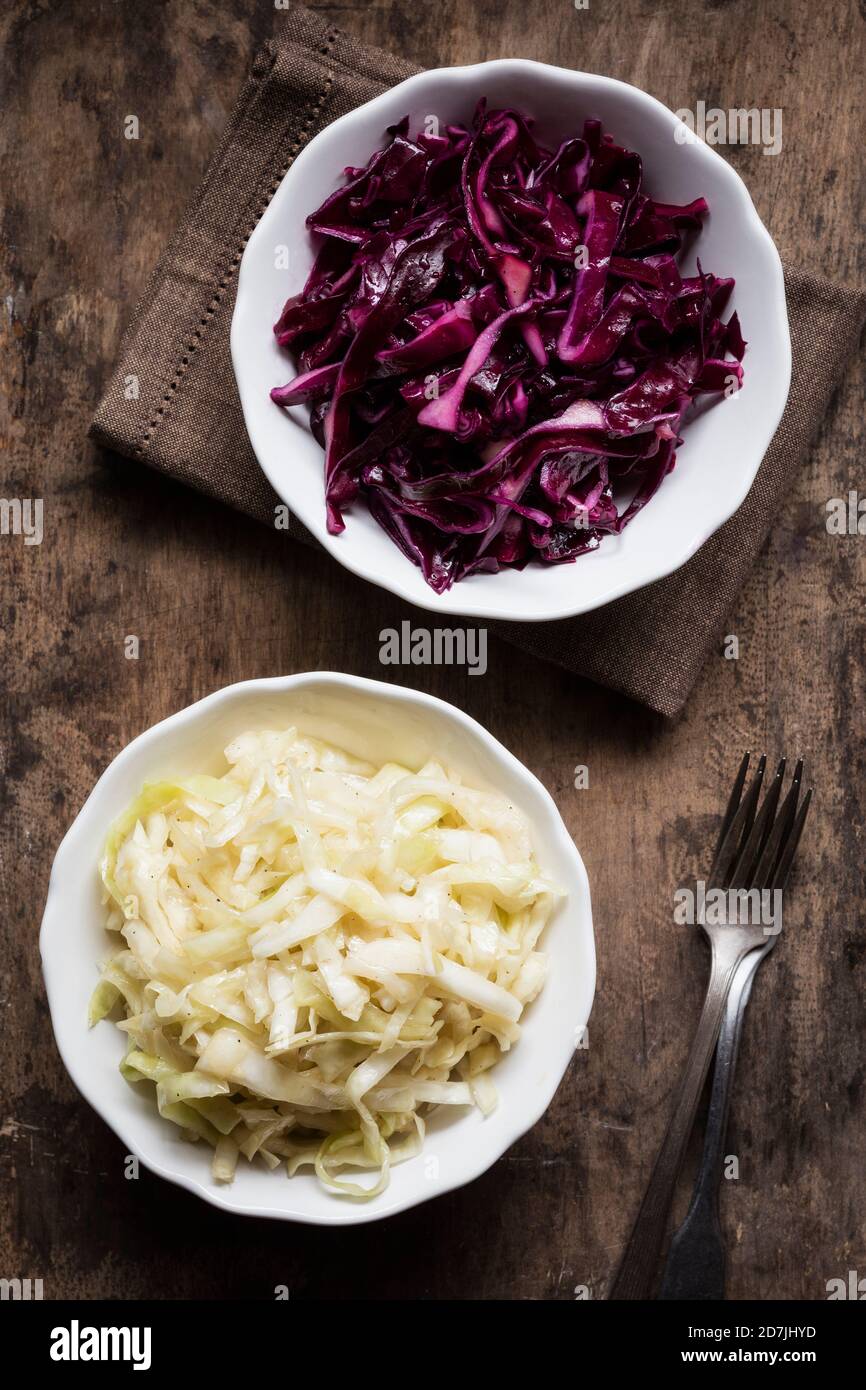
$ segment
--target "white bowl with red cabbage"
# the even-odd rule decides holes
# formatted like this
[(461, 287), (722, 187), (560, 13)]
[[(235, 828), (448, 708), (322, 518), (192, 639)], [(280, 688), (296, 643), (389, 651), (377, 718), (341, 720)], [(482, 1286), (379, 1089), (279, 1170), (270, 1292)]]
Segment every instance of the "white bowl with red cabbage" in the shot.
[(512, 60), (419, 74), (324, 129), (296, 159), (250, 239), (241, 265), (231, 349), (247, 428), (260, 465), (279, 496), (338, 560), (356, 573), (433, 611), (526, 621), (560, 618), (587, 611), (663, 577), (681, 565), (743, 502), (784, 408), (790, 377), (790, 351), (781, 263), (740, 178), (712, 148), (676, 138), (684, 129), (673, 114), (649, 95), (612, 79)]

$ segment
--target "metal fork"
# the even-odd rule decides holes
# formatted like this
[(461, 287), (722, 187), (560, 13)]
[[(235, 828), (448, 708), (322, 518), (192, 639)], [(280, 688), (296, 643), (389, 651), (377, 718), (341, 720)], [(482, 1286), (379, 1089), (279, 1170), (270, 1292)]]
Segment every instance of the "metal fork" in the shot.
[[(726, 1253), (719, 1220), (718, 1197), (725, 1159), (725, 1143), (733, 1081), (746, 1006), (758, 968), (778, 940), (779, 933), (769, 934), (763, 946), (745, 957), (738, 968), (732, 983), (717, 1046), (702, 1158), (688, 1213), (672, 1239), (658, 1297), (662, 1300), (723, 1300), (725, 1292)], [(715, 852), (719, 850), (738, 807), (749, 761), (746, 753), (724, 817)], [(794, 824), (803, 770), (802, 761), (798, 761), (780, 818)], [(786, 764), (781, 760), (768, 796), (778, 801)], [(801, 811), (798, 831), (802, 830), (812, 791), (807, 792)]]
[[(608, 1298), (612, 1300), (639, 1300), (651, 1297), (679, 1171), (712, 1055), (718, 1038), (729, 991), (740, 964), (752, 953), (766, 945), (767, 934), (763, 925), (718, 925), (700, 922), (712, 948), (711, 969), (704, 1004), (670, 1122), (626, 1250)], [(786, 881), (809, 806), (811, 791), (794, 817), (790, 813), (790, 792), (781, 814), (775, 816), (782, 782), (778, 774), (759, 811), (757, 809), (767, 758), (763, 755), (747, 792), (742, 796), (749, 762), (744, 758), (732, 793), (733, 815), (728, 816), (709, 877), (709, 888), (777, 891)]]

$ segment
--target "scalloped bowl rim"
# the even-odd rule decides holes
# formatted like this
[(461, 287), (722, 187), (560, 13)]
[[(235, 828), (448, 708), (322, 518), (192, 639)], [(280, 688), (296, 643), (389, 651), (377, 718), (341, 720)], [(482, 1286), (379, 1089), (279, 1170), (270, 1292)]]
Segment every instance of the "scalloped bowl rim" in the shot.
[[(137, 1158), (154, 1173), (231, 1213), (324, 1225), (354, 1225), (382, 1219), (469, 1183), (492, 1167), (515, 1142), (543, 1117), (566, 1072), (580, 1033), (588, 1021), (595, 992), (596, 965), (589, 885), (583, 861), (551, 796), (543, 784), (478, 722), (446, 701), (411, 688), (335, 672), (312, 672), (233, 683), (216, 691), (145, 730), (122, 749), (99, 778), (65, 836), (54, 858), (39, 940), (43, 971), (55, 1039), (64, 1065), (79, 1092)], [(462, 1164), (435, 1184), (421, 1177), (426, 1150), (393, 1170), (391, 1187), (367, 1204), (330, 1197), (331, 1205), (314, 1212), (304, 1207), (313, 1192), (318, 1206), (322, 1192), (312, 1175), (303, 1173), (289, 1180), (283, 1172), (242, 1168), (232, 1185), (219, 1186), (211, 1180), (209, 1158), (203, 1146), (175, 1141), (171, 1158), (180, 1150), (193, 1151), (198, 1163), (185, 1172), (157, 1153), (173, 1130), (149, 1103), (131, 1120), (106, 1101), (92, 1059), (83, 1056), (101, 1026), (87, 1030), (85, 997), (70, 1002), (69, 961), (78, 941), (86, 941), (93, 923), (79, 921), (87, 907), (76, 912), (76, 894), (83, 901), (96, 885), (98, 852), (109, 825), (130, 794), (118, 795), (128, 765), (145, 757), (153, 764), (159, 764), (158, 750), (167, 735), (192, 731), (222, 706), (259, 696), (276, 698), (318, 688), (352, 694), (352, 698), (391, 701), (409, 711), (425, 711), (453, 726), (456, 739), (495, 765), (504, 785), (516, 787), (544, 813), (544, 826), (535, 825), (537, 844), (552, 845), (554, 857), (568, 862), (568, 899), (546, 928), (546, 937), (559, 921), (561, 935), (574, 928), (573, 958), (581, 957), (582, 973), (568, 996), (568, 1017), (555, 1018), (557, 1045), (546, 1054), (547, 1079), (523, 1089), (519, 1106), (502, 1090), (499, 1111), (510, 1104), (510, 1112), (494, 1142), (485, 1146), (483, 1124), (471, 1110), (450, 1121), (456, 1134), (467, 1121), (475, 1123), (475, 1144), (463, 1144)], [(105, 1075), (117, 1075), (119, 1032), (105, 1027), (99, 1044), (101, 1062), (111, 1061)], [(521, 1044), (498, 1064), (497, 1075), (509, 1057), (532, 1048), (534, 1011), (544, 1001), (545, 990), (527, 1013)], [(242, 1196), (246, 1176), (253, 1175), (267, 1198), (253, 1202)], [(413, 1168), (415, 1181), (398, 1197), (395, 1193), (395, 1176)], [(96, 981), (105, 950), (93, 956), (90, 989)], [(112, 813), (104, 808), (112, 798), (117, 804)], [(70, 936), (69, 918), (77, 925)]]
[[(410, 77), (324, 127), (296, 157), (250, 237), (239, 268), (237, 297), (231, 328), (231, 354), (247, 431), (259, 464), (275, 491), (333, 557), (351, 572), (437, 614), (514, 621), (551, 621), (587, 612), (663, 578), (680, 568), (737, 510), (746, 497), (782, 415), (790, 386), (791, 354), (783, 271), (777, 248), (759, 216), (744, 181), (716, 150), (700, 141), (675, 146), (673, 133), (682, 123), (662, 102), (633, 85), (602, 75), (570, 70), (523, 59), (499, 59), (484, 63), (425, 70)], [(757, 305), (751, 326), (742, 314), (745, 333), (767, 334), (773, 353), (772, 379), (753, 392), (747, 442), (751, 461), (714, 511), (711, 503), (719, 491), (705, 488), (706, 509), (695, 508), (674, 531), (647, 542), (648, 553), (636, 557), (624, 546), (657, 515), (662, 491), (621, 536), (607, 538), (599, 550), (569, 565), (534, 568), (554, 571), (545, 586), (543, 602), (503, 583), (515, 570), (463, 580), (443, 595), (433, 594), (413, 564), (388, 540), (393, 557), (375, 540), (376, 523), (360, 505), (347, 515), (347, 530), (335, 538), (325, 529), (320, 450), (302, 419), (304, 411), (280, 412), (283, 424), (276, 422), (267, 392), (274, 383), (252, 366), (258, 333), (269, 334), (269, 316), (280, 307), (274, 302), (263, 304), (254, 284), (263, 259), (273, 253), (272, 234), (293, 197), (310, 212), (303, 195), (304, 179), (316, 167), (341, 168), (345, 161), (332, 153), (359, 122), (381, 116), (383, 126), (396, 119), (395, 112), (441, 84), (466, 84), (481, 92), (493, 79), (569, 83), (585, 102), (621, 96), (655, 122), (667, 124), (672, 144), (706, 169), (705, 177), (723, 189), (741, 222), (740, 233), (749, 237), (749, 258), (762, 260), (764, 304)], [(304, 433), (319, 453), (319, 489), (295, 485), (284, 464), (293, 440), (301, 446)], [(747, 352), (745, 384), (734, 406), (743, 410), (750, 383), (750, 358)], [(686, 421), (685, 444), (679, 452), (679, 468), (698, 421)], [(602, 555), (611, 556), (602, 577), (587, 568)], [(282, 380), (290, 380), (294, 370), (283, 353)], [(287, 433), (283, 425), (293, 421), (301, 434)], [(728, 400), (713, 407), (718, 411), (734, 408)], [(615, 560), (610, 551), (616, 542), (623, 547)], [(677, 470), (664, 483), (669, 492)], [(348, 544), (351, 527), (360, 528)], [(696, 193), (703, 191), (696, 171)]]

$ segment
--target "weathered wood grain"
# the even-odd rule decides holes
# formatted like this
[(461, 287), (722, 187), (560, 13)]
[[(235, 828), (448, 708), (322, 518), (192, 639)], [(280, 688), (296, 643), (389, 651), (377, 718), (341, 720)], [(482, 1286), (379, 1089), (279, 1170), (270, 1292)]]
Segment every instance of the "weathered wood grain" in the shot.
[[(43, 1278), (46, 1297), (268, 1298), (281, 1283), (295, 1296), (572, 1298), (577, 1284), (603, 1295), (647, 1177), (699, 1007), (707, 960), (702, 942), (672, 922), (672, 889), (700, 869), (716, 813), (744, 746), (806, 756), (819, 792), (783, 942), (759, 974), (746, 1026), (730, 1138), (741, 1172), (723, 1194), (732, 1297), (824, 1298), (827, 1279), (866, 1265), (866, 1190), (863, 1183), (866, 928), (862, 921), (864, 786), (864, 540), (826, 535), (825, 502), (863, 484), (863, 367), (855, 364), (830, 411), (817, 445), (730, 620), (740, 659), (711, 658), (682, 718), (669, 726), (621, 699), (492, 641), (487, 678), (413, 668), (403, 678), (467, 708), (520, 756), (555, 794), (590, 869), (596, 919), (600, 978), (589, 1038), (545, 1119), (478, 1183), (374, 1229), (338, 1233), (232, 1219), (147, 1175), (125, 1181), (122, 1147), (73, 1090), (52, 1044), (35, 940), (54, 848), (104, 765), (135, 733), (184, 704), (233, 679), (330, 666), (380, 678), (378, 631), (403, 616), (398, 601), (358, 584), (336, 566), (131, 464), (111, 469), (85, 443), (85, 429), (124, 321), (222, 128), (250, 55), (280, 18), (271, 1), (53, 6), (12, 0), (2, 12), (2, 359), (0, 492), (45, 500), (44, 544), (0, 536), (3, 943), (0, 980), (0, 1275)], [(318, 7), (362, 37), (431, 64), (516, 54), (604, 72), (635, 82), (670, 105), (775, 106), (784, 110), (784, 151), (774, 159), (753, 148), (728, 150), (785, 256), (846, 280), (862, 277), (863, 9), (850, 1), (819, 8), (808, 0), (594, 0), (580, 13), (566, 0), (382, 1)], [(122, 119), (132, 112), (142, 124), (139, 142), (123, 140)], [(575, 764), (590, 766), (589, 790), (573, 789)], [(140, 636), (140, 660), (124, 659), (123, 637)]]

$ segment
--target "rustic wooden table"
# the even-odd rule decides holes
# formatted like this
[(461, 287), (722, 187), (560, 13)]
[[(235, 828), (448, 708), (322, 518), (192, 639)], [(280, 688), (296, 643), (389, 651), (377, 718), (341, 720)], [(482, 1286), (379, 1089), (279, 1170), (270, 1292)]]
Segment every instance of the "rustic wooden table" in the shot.
[[(37, 933), (53, 851), (100, 771), (143, 728), (220, 685), (243, 678), (328, 667), (381, 678), (378, 633), (402, 617), (399, 602), (358, 583), (332, 563), (136, 466), (110, 467), (85, 443), (85, 430), (125, 321), (225, 122), (251, 54), (281, 20), (273, 0), (57, 6), (10, 0), (2, 12), (3, 363), (0, 408), (4, 496), (44, 498), (44, 543), (0, 536), (2, 576), (2, 1054), (0, 1275), (42, 1277), (46, 1297), (270, 1298), (281, 1283), (296, 1297), (573, 1298), (577, 1285), (603, 1297), (648, 1175), (701, 1001), (708, 960), (702, 941), (672, 924), (672, 890), (703, 866), (717, 810), (744, 747), (806, 755), (819, 792), (783, 942), (759, 975), (746, 1026), (729, 1140), (740, 1171), (722, 1195), (732, 1298), (825, 1298), (826, 1280), (866, 1266), (866, 1189), (863, 1182), (866, 929), (862, 922), (864, 542), (825, 532), (826, 501), (859, 486), (864, 453), (862, 363), (854, 364), (727, 627), (739, 640), (739, 660), (724, 660), (721, 639), (680, 719), (670, 725), (620, 698), (493, 641), (486, 679), (421, 667), (406, 678), (465, 707), (517, 753), (551, 789), (585, 857), (593, 887), (600, 974), (589, 1039), (543, 1121), (480, 1181), (383, 1225), (341, 1233), (230, 1218), (149, 1175), (126, 1181), (122, 1146), (71, 1087), (53, 1044), (38, 960)], [(318, 7), (363, 38), (435, 65), (517, 54), (612, 74), (645, 88), (673, 108), (707, 105), (782, 108), (785, 146), (774, 159), (754, 147), (729, 150), (785, 257), (853, 283), (861, 254), (863, 6), (848, 0), (818, 10), (810, 0), (594, 0), (581, 12), (568, 0), (360, 1)], [(143, 138), (124, 140), (123, 119), (137, 113)], [(589, 789), (573, 788), (575, 765), (589, 765)], [(140, 637), (140, 659), (124, 658), (127, 635)]]

